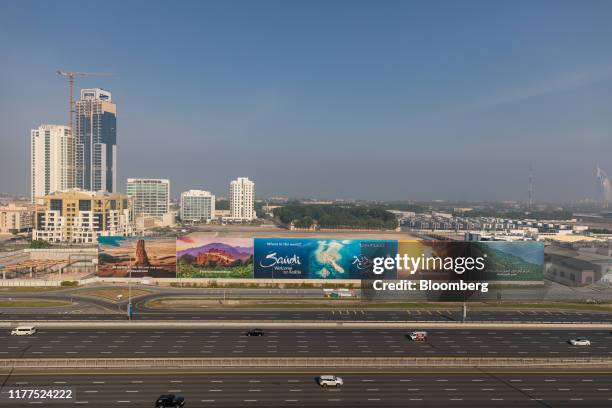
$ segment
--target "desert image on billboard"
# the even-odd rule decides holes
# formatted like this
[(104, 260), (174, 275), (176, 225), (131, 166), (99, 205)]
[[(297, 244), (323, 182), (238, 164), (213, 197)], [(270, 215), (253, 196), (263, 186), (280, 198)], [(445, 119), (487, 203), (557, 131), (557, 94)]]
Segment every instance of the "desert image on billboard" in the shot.
[(176, 278), (176, 243), (174, 238), (124, 237), (123, 236), (99, 237), (99, 254), (98, 277), (126, 277), (130, 276), (135, 277)]

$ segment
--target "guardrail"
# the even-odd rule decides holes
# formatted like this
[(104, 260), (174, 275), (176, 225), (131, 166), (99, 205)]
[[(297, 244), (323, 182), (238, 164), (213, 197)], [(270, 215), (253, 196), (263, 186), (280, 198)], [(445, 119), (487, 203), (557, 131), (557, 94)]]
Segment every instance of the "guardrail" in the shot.
[(482, 358), (476, 357), (416, 358), (398, 358), (388, 357), (356, 358), (352, 357), (342, 358), (256, 358), (124, 358), (100, 359), (94, 358), (72, 359), (0, 359), (0, 369), (19, 369), (70, 368), (74, 369), (85, 368), (123, 368), (127, 369), (148, 368), (212, 368), (216, 369), (229, 368), (315, 368), (319, 369), (330, 368), (400, 368), (423, 367), (536, 367), (557, 366), (587, 366), (608, 367), (612, 366), (612, 358)]

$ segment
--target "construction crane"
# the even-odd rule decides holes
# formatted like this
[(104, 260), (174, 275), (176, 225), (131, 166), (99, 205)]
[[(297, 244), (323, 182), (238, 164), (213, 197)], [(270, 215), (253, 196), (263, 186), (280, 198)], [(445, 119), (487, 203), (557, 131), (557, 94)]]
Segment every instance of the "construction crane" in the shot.
[(80, 72), (74, 72), (57, 70), (57, 74), (68, 78), (69, 88), (69, 118), (68, 125), (74, 130), (73, 115), (75, 113), (74, 100), (74, 82), (76, 77), (93, 76), (111, 76), (111, 73), (102, 73)]

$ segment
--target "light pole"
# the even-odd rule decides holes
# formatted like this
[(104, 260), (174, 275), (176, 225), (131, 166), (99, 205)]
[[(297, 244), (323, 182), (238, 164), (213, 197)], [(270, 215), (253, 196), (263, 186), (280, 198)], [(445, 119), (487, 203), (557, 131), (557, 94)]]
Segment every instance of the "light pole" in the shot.
[[(128, 320), (132, 320), (132, 312), (131, 291), (131, 284), (132, 276), (133, 262), (130, 262), (129, 274), (128, 287), (128, 304), (127, 308)], [(130, 255), (130, 261), (132, 261), (132, 257)]]

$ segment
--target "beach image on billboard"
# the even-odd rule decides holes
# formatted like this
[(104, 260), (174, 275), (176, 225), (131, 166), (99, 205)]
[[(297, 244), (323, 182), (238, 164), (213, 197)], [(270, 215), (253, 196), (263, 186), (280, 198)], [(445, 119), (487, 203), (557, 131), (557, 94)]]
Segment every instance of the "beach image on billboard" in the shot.
[(98, 238), (99, 249), (98, 262), (98, 277), (139, 277), (176, 278), (176, 244), (174, 236), (170, 238), (134, 237), (111, 236)]
[(379, 256), (395, 255), (397, 248), (395, 241), (367, 241), (343, 239), (275, 238), (255, 238), (254, 274), (255, 278), (280, 279), (360, 279), (366, 271), (371, 270), (372, 264), (372, 257)]
[(183, 278), (253, 278), (253, 239), (237, 237), (219, 237), (213, 234), (199, 233), (193, 233), (183, 236), (179, 236), (176, 240), (176, 250), (178, 277)]

